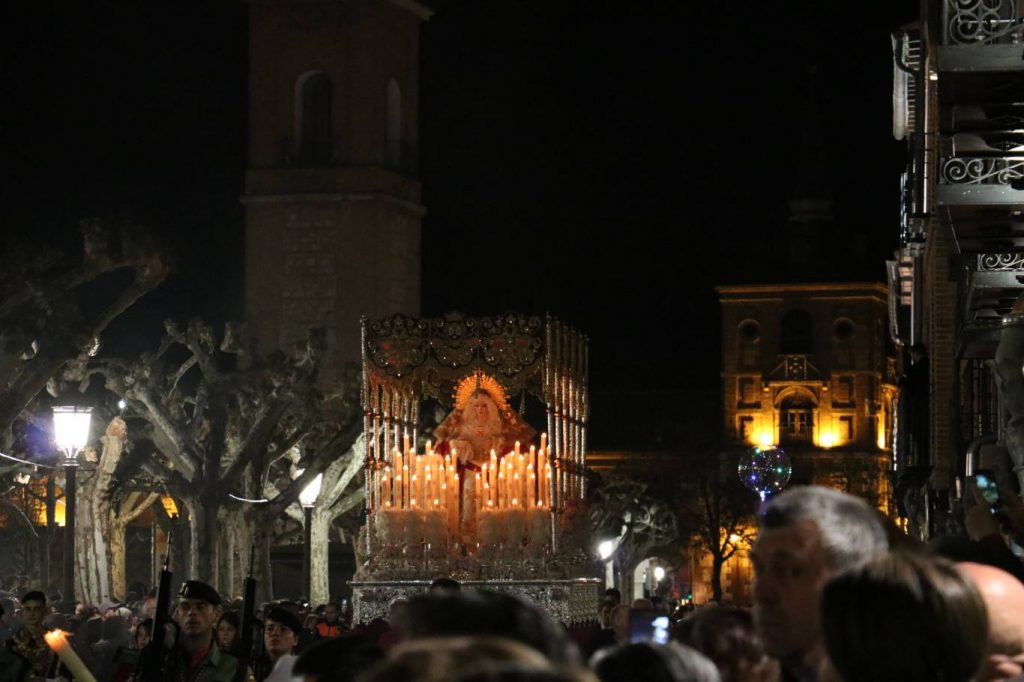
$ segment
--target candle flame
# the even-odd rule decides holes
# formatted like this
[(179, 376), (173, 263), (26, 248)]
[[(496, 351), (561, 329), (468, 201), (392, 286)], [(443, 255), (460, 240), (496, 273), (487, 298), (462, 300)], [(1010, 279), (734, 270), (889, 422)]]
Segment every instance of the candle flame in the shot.
[(59, 647), (67, 645), (67, 634), (65, 631), (58, 629), (54, 629), (44, 634), (44, 638), (47, 644), (52, 650), (56, 651)]

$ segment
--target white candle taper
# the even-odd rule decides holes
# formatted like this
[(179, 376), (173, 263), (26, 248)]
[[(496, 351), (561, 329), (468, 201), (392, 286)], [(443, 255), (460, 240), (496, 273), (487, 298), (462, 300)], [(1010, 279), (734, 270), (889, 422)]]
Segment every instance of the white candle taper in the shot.
[(76, 682), (96, 682), (95, 678), (88, 669), (73, 649), (64, 631), (57, 629), (44, 634), (44, 638), (49, 648), (55, 652), (65, 667), (70, 671)]

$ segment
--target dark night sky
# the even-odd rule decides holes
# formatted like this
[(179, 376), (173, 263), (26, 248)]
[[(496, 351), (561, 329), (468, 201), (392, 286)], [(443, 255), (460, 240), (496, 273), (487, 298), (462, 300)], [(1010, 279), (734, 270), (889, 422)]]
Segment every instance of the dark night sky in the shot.
[[(891, 139), (891, 67), (889, 32), (916, 15), (914, 0), (665, 3), (437, 0), (421, 34), (420, 173), (428, 215), (423, 222), (424, 313), (552, 312), (591, 335), (595, 416), (616, 402), (608, 396), (626, 390), (668, 390), (716, 385), (718, 373), (718, 315), (714, 285), (753, 279), (807, 279), (807, 272), (789, 271), (770, 255), (780, 241), (795, 180), (808, 66), (818, 65), (818, 105), (826, 149), (825, 174), (834, 192), (838, 228), (863, 234), (867, 258), (853, 262), (844, 251), (830, 253), (834, 269), (862, 279), (884, 279), (883, 261), (896, 245), (898, 177), (903, 164), (902, 146)], [(132, 217), (150, 223), (181, 254), (179, 274), (118, 328), (150, 324), (164, 316), (240, 317), (244, 216), (239, 202), (246, 158), (246, 22), (243, 2), (180, 3), (9, 3), (0, 13), (4, 42), (0, 69), (5, 95), (0, 106), (0, 219), (5, 234), (45, 240), (67, 236), (80, 216)]]

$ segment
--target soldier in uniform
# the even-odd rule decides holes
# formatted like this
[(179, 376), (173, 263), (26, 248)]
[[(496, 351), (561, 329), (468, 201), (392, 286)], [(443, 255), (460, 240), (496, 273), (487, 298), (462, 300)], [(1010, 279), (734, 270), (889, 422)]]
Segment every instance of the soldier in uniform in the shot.
[(42, 591), (28, 591), (22, 599), (22, 627), (6, 644), (8, 651), (26, 662), (28, 669), (24, 678), (25, 682), (41, 682), (46, 679), (54, 656), (44, 639), (43, 621), (48, 612), (47, 599)]
[(216, 624), (221, 614), (221, 598), (214, 588), (202, 582), (193, 580), (184, 582), (179, 593), (179, 602), (173, 615), (179, 630), (178, 640), (169, 653), (164, 668), (164, 680), (168, 682), (232, 682), (239, 664), (239, 659), (218, 647), (214, 636)]

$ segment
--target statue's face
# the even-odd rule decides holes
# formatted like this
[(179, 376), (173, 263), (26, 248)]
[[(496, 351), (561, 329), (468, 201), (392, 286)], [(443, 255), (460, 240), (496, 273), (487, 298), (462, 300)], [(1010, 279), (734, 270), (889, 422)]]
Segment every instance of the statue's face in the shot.
[(487, 421), (489, 417), (490, 409), (489, 403), (490, 399), (485, 396), (482, 396), (473, 401), (473, 411), (477, 421), (482, 423)]
[(477, 426), (485, 426), (492, 422), (493, 418), (497, 413), (495, 404), (492, 398), (487, 394), (483, 392), (477, 392), (471, 399), (468, 405), (468, 413), (467, 417), (469, 422)]

